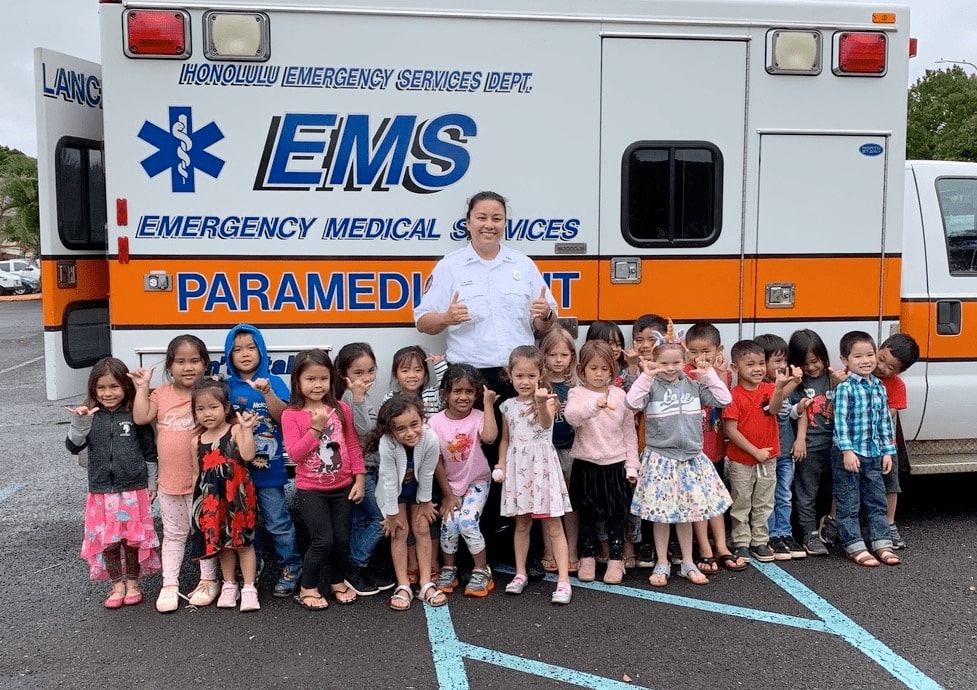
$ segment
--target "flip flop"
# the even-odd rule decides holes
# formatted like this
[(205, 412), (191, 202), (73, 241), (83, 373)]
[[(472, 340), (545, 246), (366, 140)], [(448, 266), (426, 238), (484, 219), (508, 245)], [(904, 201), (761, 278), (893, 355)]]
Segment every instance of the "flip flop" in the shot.
[(678, 575), (691, 583), (697, 585), (707, 585), (709, 582), (708, 578), (692, 563), (683, 563), (680, 568)]
[(541, 558), (541, 562), (543, 569), (547, 572), (557, 572), (558, 568), (557, 563), (554, 558)]
[(739, 572), (748, 569), (748, 563), (744, 563), (740, 565), (736, 565), (738, 559), (732, 554), (723, 554), (716, 557), (717, 560), (720, 565), (727, 570), (735, 572)]
[(720, 567), (716, 558), (711, 556), (707, 557), (701, 555), (695, 562), (696, 567), (701, 573), (709, 575), (718, 573)]
[[(656, 564), (653, 569), (651, 574), (648, 579), (650, 585), (654, 587), (662, 587), (666, 586), (671, 574), (671, 565)], [(660, 578), (664, 576), (664, 581), (660, 582), (652, 581), (656, 578)]]
[(331, 589), (337, 603), (341, 605), (350, 605), (356, 602), (358, 598), (355, 591), (350, 586), (345, 586), (344, 589)]
[[(329, 608), (328, 601), (320, 594), (297, 594), (293, 596), (293, 600), (297, 603), (304, 609), (308, 611), (323, 611)], [(311, 600), (322, 599), (326, 602), (321, 606), (310, 605), (306, 600)]]

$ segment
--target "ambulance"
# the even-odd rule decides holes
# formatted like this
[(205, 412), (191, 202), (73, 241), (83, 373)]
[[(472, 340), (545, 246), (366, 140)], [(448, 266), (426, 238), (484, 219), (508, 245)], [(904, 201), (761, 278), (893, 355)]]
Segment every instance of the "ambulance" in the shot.
[[(412, 342), (443, 353), (444, 338), (418, 334), (411, 313), (437, 260), (466, 242), (465, 200), (478, 191), (494, 189), (510, 199), (505, 243), (533, 257), (559, 303), (560, 322), (580, 335), (594, 319), (612, 319), (624, 327), (645, 311), (666, 314), (678, 324), (713, 321), (727, 344), (757, 334), (813, 327), (834, 350), (841, 334), (857, 327), (881, 339), (902, 327), (923, 345), (924, 359), (907, 373), (911, 405), (902, 422), (907, 441), (927, 446), (909, 461), (917, 472), (962, 468), (973, 431), (961, 409), (974, 385), (973, 338), (960, 317), (971, 305), (973, 257), (954, 259), (930, 244), (946, 240), (942, 226), (903, 239), (904, 196), (927, 202), (939, 213), (942, 173), (926, 166), (905, 177), (906, 91), (911, 45), (907, 7), (847, 2), (592, 0), (408, 0), (335, 4), (320, 1), (102, 1), (100, 66), (45, 49), (35, 50), (42, 236), (43, 305), (48, 398), (59, 399), (82, 393), (90, 365), (109, 352), (134, 366), (161, 366), (168, 340), (184, 331), (197, 334), (213, 349), (215, 373), (223, 370), (222, 345), (228, 328), (243, 321), (261, 327), (274, 355), (273, 372), (287, 378), (296, 351), (366, 340), (377, 353), (382, 388), (395, 350)], [(965, 206), (966, 184), (953, 183), (946, 193)], [(961, 211), (953, 232), (962, 237), (967, 213)], [(964, 450), (946, 463), (947, 445)]]

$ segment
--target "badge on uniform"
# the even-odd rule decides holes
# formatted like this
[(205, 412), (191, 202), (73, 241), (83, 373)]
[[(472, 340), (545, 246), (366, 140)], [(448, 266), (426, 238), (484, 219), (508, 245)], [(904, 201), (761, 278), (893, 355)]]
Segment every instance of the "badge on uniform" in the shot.
[(517, 281), (521, 280), (521, 272), (518, 270), (514, 270), (512, 274), (513, 278)]

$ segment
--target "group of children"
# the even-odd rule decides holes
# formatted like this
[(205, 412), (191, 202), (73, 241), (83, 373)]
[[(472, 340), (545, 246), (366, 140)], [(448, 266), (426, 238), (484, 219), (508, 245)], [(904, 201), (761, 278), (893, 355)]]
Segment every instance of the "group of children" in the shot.
[[(463, 594), (483, 598), (495, 587), (481, 522), (493, 480), (500, 485), (500, 514), (513, 520), (515, 575), (504, 592), (518, 596), (528, 584), (527, 561), (533, 520), (543, 521), (543, 567), (557, 575), (553, 604), (571, 602), (570, 574), (584, 582), (596, 580), (598, 562), (605, 562), (604, 583), (619, 584), (630, 567), (651, 567), (650, 585), (664, 586), (673, 572), (697, 585), (721, 568), (743, 571), (751, 560), (770, 561), (828, 554), (825, 544), (840, 543), (851, 560), (860, 566), (897, 565), (903, 542), (894, 523), (898, 478), (893, 417), (907, 402), (900, 374), (920, 356), (913, 338), (898, 333), (877, 347), (866, 332), (848, 332), (840, 342), (841, 371), (832, 371), (824, 342), (810, 329), (797, 330), (788, 341), (771, 334), (735, 343), (726, 359), (718, 328), (699, 322), (678, 335), (664, 318), (648, 313), (635, 321), (629, 349), (616, 323), (592, 323), (578, 356), (574, 339), (561, 328), (550, 328), (539, 345), (513, 349), (506, 372), (515, 396), (501, 401), (476, 368), (406, 346), (393, 357), (391, 393), (376, 400), (377, 361), (368, 343), (348, 343), (333, 358), (321, 349), (300, 352), (293, 361), (290, 389), (273, 374), (261, 331), (244, 323), (229, 330), (225, 345), (227, 380), (204, 377), (210, 363), (205, 344), (193, 335), (177, 336), (167, 348), (164, 385), (150, 391), (153, 369), (128, 370), (119, 359), (105, 357), (92, 369), (86, 402), (74, 408), (66, 445), (74, 453), (89, 448), (83, 555), (93, 578), (111, 580), (106, 609), (141, 603), (140, 577), (163, 570), (157, 611), (174, 612), (184, 597), (193, 605), (259, 610), (256, 582), (262, 566), (260, 523), (274, 545), (281, 571), (272, 593), (315, 612), (330, 606), (319, 581), (328, 567), (330, 595), (340, 605), (392, 588), (391, 609), (408, 610), (415, 596), (431, 606), (443, 606), (460, 581), (457, 554), (463, 540), (473, 563)], [(297, 505), (310, 540), (304, 556), (299, 554), (286, 496), (285, 451), (294, 464)], [(179, 593), (178, 580), (188, 542), (200, 569), (199, 583), (187, 597)], [(830, 483), (834, 499), (830, 512), (817, 521), (819, 490)], [(161, 549), (149, 507), (157, 497), (163, 530)], [(386, 576), (379, 543), (388, 536), (393, 577)], [(491, 468), (483, 447), (498, 441), (498, 459)], [(869, 543), (863, 539), (859, 513), (865, 516)], [(802, 540), (794, 539), (794, 511)]]

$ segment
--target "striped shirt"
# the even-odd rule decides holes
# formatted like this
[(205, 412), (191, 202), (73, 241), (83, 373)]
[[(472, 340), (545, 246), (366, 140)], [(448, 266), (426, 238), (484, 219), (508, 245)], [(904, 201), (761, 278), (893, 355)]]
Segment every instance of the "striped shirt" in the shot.
[(873, 375), (866, 378), (850, 372), (847, 379), (836, 387), (834, 394), (834, 442), (841, 451), (852, 451), (864, 457), (880, 457), (884, 455), (895, 455), (893, 420), (889, 412), (886, 391), (880, 380)]

